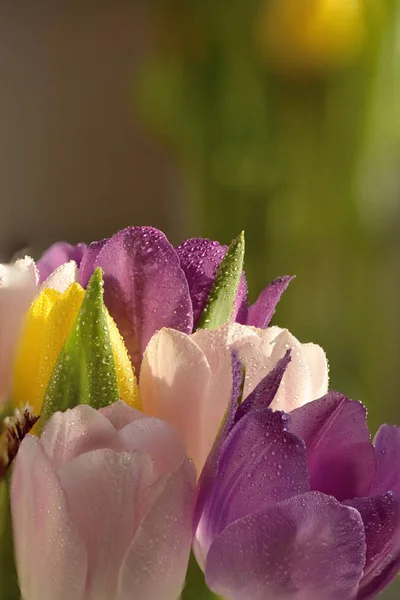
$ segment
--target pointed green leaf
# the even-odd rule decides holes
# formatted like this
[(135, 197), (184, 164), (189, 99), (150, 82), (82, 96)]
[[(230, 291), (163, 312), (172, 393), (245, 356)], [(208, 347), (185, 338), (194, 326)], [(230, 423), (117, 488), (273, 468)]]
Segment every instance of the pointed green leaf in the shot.
[(243, 269), (245, 245), (244, 235), (243, 231), (230, 245), (227, 252), (218, 268), (215, 281), (212, 287), (205, 307), (199, 319), (197, 329), (214, 329), (229, 321), (232, 315), (242, 273)]
[(58, 358), (45, 394), (40, 422), (42, 428), (53, 413), (59, 410), (63, 411), (79, 404), (88, 404), (97, 409), (108, 405), (116, 401), (119, 397), (116, 369), (109, 334), (103, 297), (103, 288), (102, 271), (98, 268), (94, 272), (90, 280), (80, 309), (72, 329), (62, 349)]

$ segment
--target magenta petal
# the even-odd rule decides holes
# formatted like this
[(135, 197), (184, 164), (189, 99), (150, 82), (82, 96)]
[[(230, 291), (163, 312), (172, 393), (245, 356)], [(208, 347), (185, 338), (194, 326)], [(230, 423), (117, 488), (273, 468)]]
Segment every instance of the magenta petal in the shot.
[(333, 496), (341, 501), (367, 495), (375, 472), (376, 464), (375, 456), (366, 420), (366, 411), (361, 403), (350, 400), (341, 394), (332, 391), (322, 398), (309, 403), (291, 412), (291, 421), (290, 430), (305, 441), (307, 450), (312, 489), (320, 491)]
[(275, 280), (271, 283), (262, 291), (257, 300), (253, 305), (249, 307), (246, 323), (247, 325), (251, 325), (262, 329), (266, 328), (269, 324), (275, 311), (277, 303), (278, 303), (282, 295), (294, 277), (289, 276), (285, 276)]
[(109, 240), (108, 238), (100, 241), (96, 241), (91, 243), (87, 248), (82, 258), (79, 269), (80, 279), (80, 283), (85, 289), (95, 268), (97, 259), (100, 251)]
[(400, 498), (400, 427), (385, 424), (380, 427), (374, 439), (374, 445), (377, 463), (377, 468), (375, 477), (371, 487), (370, 494), (380, 494), (389, 491), (394, 491)]
[[(193, 238), (187, 240), (177, 247), (176, 251), (179, 257), (180, 263), (188, 281), (189, 289), (193, 307), (193, 313), (194, 324), (195, 326), (201, 313), (205, 306), (209, 293), (214, 282), (217, 270), (227, 250), (227, 246), (222, 246), (217, 242), (202, 238)], [(247, 286), (245, 277), (243, 273), (240, 283), (238, 293), (236, 299), (234, 312), (231, 319), (240, 321), (247, 309)]]
[(357, 600), (366, 600), (374, 597), (388, 585), (396, 575), (400, 566), (400, 502), (391, 492), (378, 496), (367, 498), (359, 498), (346, 502), (346, 505), (351, 506), (358, 510), (363, 520), (365, 529), (367, 548), (366, 561)]
[(265, 600), (269, 598), (276, 600), (348, 600), (354, 599), (365, 561), (365, 537), (363, 524), (359, 513), (355, 510), (341, 505), (331, 497), (315, 492), (311, 492), (290, 499), (260, 513), (245, 517), (231, 524), (216, 538), (209, 551), (206, 566), (206, 579), (209, 586), (216, 593), (231, 600)]
[(61, 265), (72, 260), (76, 262), (79, 267), (80, 263), (87, 247), (85, 243), (80, 243), (74, 246), (66, 242), (56, 242), (46, 250), (42, 256), (37, 262), (37, 266), (39, 273), (39, 284), (43, 283), (54, 270)]
[(268, 506), (309, 490), (309, 479), (305, 445), (296, 436), (286, 431), (288, 417), (284, 413), (267, 410), (251, 413), (243, 417), (232, 430), (224, 443), (216, 477), (199, 526), (201, 530), (203, 526), (207, 529), (201, 534), (206, 539), (210, 540), (220, 533), (229, 523), (244, 516), (264, 509)]
[(104, 276), (104, 296), (106, 305), (117, 324), (126, 344), (133, 363), (138, 372), (143, 352), (153, 334), (162, 327), (169, 327), (189, 334), (193, 327), (193, 318), (191, 301), (187, 282), (176, 252), (163, 233), (151, 227), (129, 227), (117, 233), (102, 247), (94, 266), (103, 268)]

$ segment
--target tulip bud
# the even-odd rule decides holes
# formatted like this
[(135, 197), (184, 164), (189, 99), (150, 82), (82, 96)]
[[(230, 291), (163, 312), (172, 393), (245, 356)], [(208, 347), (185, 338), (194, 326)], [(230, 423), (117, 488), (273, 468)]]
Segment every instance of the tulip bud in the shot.
[(120, 401), (99, 411), (85, 405), (52, 416), (40, 439), (30, 435), (22, 442), (14, 466), (11, 494), (16, 560), (22, 597), (26, 600), (125, 600), (132, 597), (147, 600), (176, 600), (181, 592), (187, 568), (191, 542), (191, 526), (195, 481), (194, 467), (188, 460), (174, 431), (160, 420), (147, 417)]

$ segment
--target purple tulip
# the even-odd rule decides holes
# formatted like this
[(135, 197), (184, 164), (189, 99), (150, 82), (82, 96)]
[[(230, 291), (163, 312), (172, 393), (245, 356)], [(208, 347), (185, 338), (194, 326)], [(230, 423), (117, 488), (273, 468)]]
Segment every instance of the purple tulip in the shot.
[(195, 513), (195, 553), (211, 589), (229, 600), (366, 600), (374, 597), (392, 581), (400, 568), (400, 427), (382, 425), (371, 444), (364, 406), (334, 391), (293, 411), (290, 415), (269, 408), (290, 358), (287, 354), (239, 407), (241, 369), (235, 364), (232, 403), (223, 428), (201, 476)]
[[(200, 238), (187, 240), (174, 249), (163, 233), (153, 227), (128, 227), (108, 239), (92, 243), (87, 247), (81, 244), (74, 247), (62, 242), (55, 244), (43, 255), (38, 264), (42, 281), (53, 270), (67, 260), (76, 260), (80, 266), (80, 281), (85, 287), (95, 267), (102, 267), (104, 275), (105, 302), (125, 341), (135, 367), (139, 368), (144, 350), (153, 334), (163, 327), (169, 327), (185, 333), (192, 333), (204, 308), (219, 266), (228, 248), (216, 242)], [(275, 310), (276, 305), (292, 278), (288, 277), (277, 279), (264, 290), (254, 305), (249, 307), (247, 301), (247, 283), (243, 272), (231, 320), (261, 328), (267, 327)]]

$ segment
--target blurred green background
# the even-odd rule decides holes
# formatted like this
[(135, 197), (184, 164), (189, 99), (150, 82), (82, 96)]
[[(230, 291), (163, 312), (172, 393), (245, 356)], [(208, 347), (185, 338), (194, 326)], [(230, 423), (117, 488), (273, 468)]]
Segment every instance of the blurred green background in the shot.
[[(37, 253), (55, 239), (86, 240), (101, 238), (128, 224), (152, 224), (161, 227), (175, 244), (189, 236), (207, 236), (227, 243), (242, 229), (246, 230), (247, 250), (246, 268), (252, 300), (276, 276), (295, 273), (297, 277), (280, 303), (274, 322), (291, 330), (300, 340), (319, 342), (325, 349), (331, 364), (331, 386), (367, 404), (372, 430), (384, 421), (400, 423), (400, 100), (400, 0), (229, 0), (82, 0), (78, 3), (22, 0), (0, 6), (0, 70), (3, 84), (0, 96), (0, 184), (1, 188), (0, 257), (5, 260), (24, 248)], [(395, 585), (385, 598), (400, 597)]]

